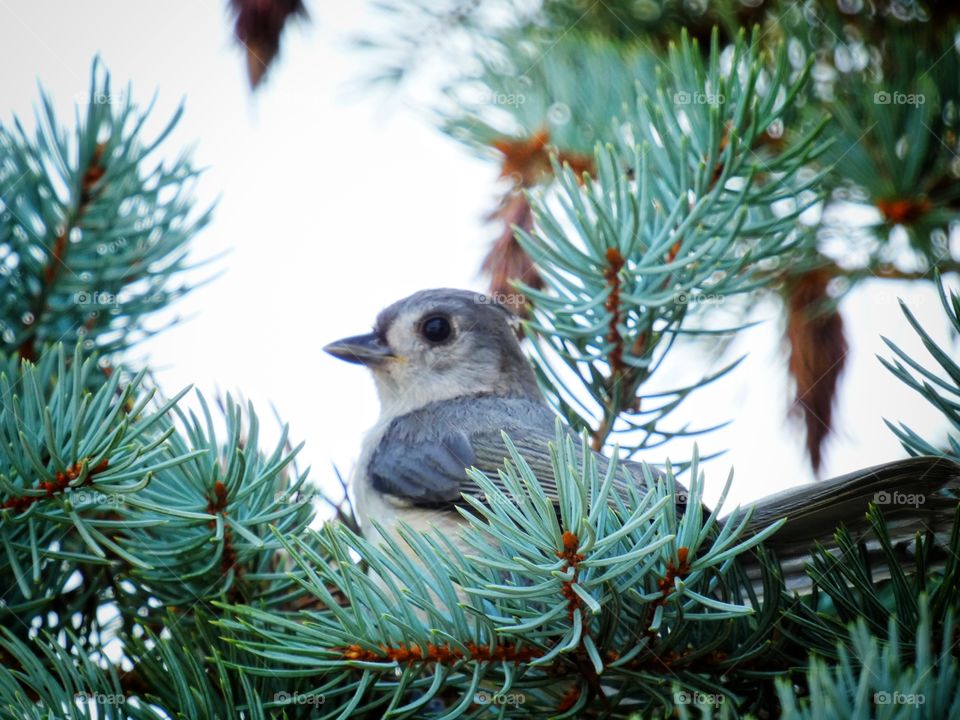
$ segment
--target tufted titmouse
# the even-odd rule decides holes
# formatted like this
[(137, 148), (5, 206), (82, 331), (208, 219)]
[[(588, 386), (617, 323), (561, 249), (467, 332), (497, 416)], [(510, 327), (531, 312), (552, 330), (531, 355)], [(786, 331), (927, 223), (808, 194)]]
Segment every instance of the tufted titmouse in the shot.
[[(555, 416), (541, 394), (533, 372), (516, 338), (516, 318), (509, 310), (472, 291), (435, 289), (418, 292), (387, 307), (379, 314), (373, 332), (332, 342), (323, 349), (336, 358), (366, 366), (373, 373), (381, 407), (380, 418), (365, 438), (350, 482), (362, 530), (369, 534), (373, 518), (392, 535), (398, 519), (421, 531), (436, 527), (455, 542), (463, 520), (454, 508), (463, 503), (462, 494), (484, 496), (464, 470), (475, 466), (494, 481), (508, 454), (500, 433), (506, 431), (550, 497), (557, 498), (547, 443), (555, 438)], [(829, 543), (838, 523), (844, 523), (858, 540), (869, 528), (865, 515), (868, 503), (896, 495), (922, 498), (923, 502), (891, 504), (883, 508), (895, 547), (907, 553), (906, 542), (919, 530), (933, 530), (942, 538), (949, 532), (960, 486), (960, 466), (945, 458), (917, 457), (872, 467), (842, 477), (782, 492), (757, 502), (749, 532), (755, 532), (786, 516), (789, 521), (764, 545), (778, 553), (788, 587), (800, 590), (809, 582), (803, 568), (815, 541)], [(635, 479), (644, 477), (638, 463), (623, 463)], [(609, 460), (597, 453), (601, 477)], [(627, 473), (618, 482), (627, 483)]]

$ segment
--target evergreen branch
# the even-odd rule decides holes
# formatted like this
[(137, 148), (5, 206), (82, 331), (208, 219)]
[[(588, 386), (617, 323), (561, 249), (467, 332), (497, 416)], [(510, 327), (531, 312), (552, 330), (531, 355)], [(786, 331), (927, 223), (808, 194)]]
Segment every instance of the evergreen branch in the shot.
[[(145, 626), (135, 636), (125, 637), (125, 647), (134, 659), (138, 681), (145, 689), (142, 697), (159, 706), (170, 716), (208, 720), (248, 717), (254, 718), (283, 717), (293, 720), (310, 720), (327, 699), (309, 684), (271, 671), (268, 664), (261, 665), (257, 674), (248, 673), (236, 667), (241, 652), (213, 624), (211, 615), (198, 610), (190, 623), (185, 623), (180, 615), (169, 611), (163, 615), (163, 632)], [(274, 714), (281, 708), (282, 715)]]
[[(253, 659), (237, 665), (252, 674), (268, 672), (310, 680), (326, 694), (320, 717), (337, 717), (349, 711), (413, 716), (443, 690), (450, 716), (482, 711), (481, 692), (520, 695), (524, 706), (516, 712), (585, 717), (592, 698), (601, 704), (589, 713), (620, 715), (630, 707), (661, 708), (663, 677), (679, 677), (700, 687), (718, 687), (716, 678), (741, 657), (756, 655), (773, 626), (759, 627), (753, 605), (742, 604), (743, 588), (733, 558), (759, 545), (775, 528), (746, 539), (742, 534), (748, 518), (737, 513), (721, 527), (699, 512), (703, 480), (694, 465), (689, 498), (680, 506), (671, 472), (663, 479), (646, 476), (646, 494), (634, 483), (626, 497), (613, 489), (616, 466), (601, 478), (584, 439), (579, 452), (561, 429), (551, 450), (560, 503), (556, 512), (546, 500), (541, 486), (513, 443), (501, 476), (506, 492), (476, 470), (470, 471), (487, 495), (484, 503), (470, 497), (463, 536), (467, 550), (442, 535), (402, 530), (403, 544), (389, 538), (377, 547), (338, 524), (304, 536), (277, 537), (302, 571), (299, 582), (317, 598), (319, 609), (287, 614), (246, 605), (226, 605), (220, 624)], [(337, 593), (348, 600), (344, 607), (335, 600)]]
[(960, 668), (955, 647), (955, 616), (952, 610), (947, 614), (939, 633), (931, 618), (927, 597), (921, 593), (918, 599), (919, 623), (912, 643), (914, 660), (905, 663), (900, 654), (901, 643), (897, 617), (891, 616), (887, 624), (887, 644), (874, 636), (862, 620), (850, 625), (848, 643), (839, 645), (836, 650), (837, 663), (813, 656), (806, 672), (806, 693), (802, 697), (794, 684), (786, 679), (777, 679), (777, 691), (785, 720), (842, 720), (873, 717), (895, 720), (910, 718), (946, 718), (960, 715), (960, 696), (954, 691), (960, 679)]
[[(769, 76), (758, 50), (740, 35), (731, 62), (737, 73), (722, 71), (716, 37), (707, 63), (686, 36), (669, 54), (666, 73), (658, 74), (655, 94), (639, 97), (633, 119), (616, 134), (616, 146), (598, 147), (594, 156), (596, 181), (554, 161), (555, 188), (531, 196), (537, 229), (531, 233), (517, 229), (519, 242), (535, 262), (545, 289), (520, 286), (535, 312), (525, 326), (535, 346), (538, 374), (559, 411), (578, 428), (593, 427), (594, 448), (602, 446), (614, 432), (635, 450), (650, 443), (652, 437), (673, 435), (657, 426), (677, 403), (663, 404), (646, 422), (629, 425), (629, 416), (643, 410), (647, 401), (640, 391), (677, 337), (689, 333), (686, 318), (700, 298), (719, 299), (750, 292), (765, 283), (757, 263), (796, 251), (806, 234), (795, 232), (795, 219), (816, 197), (808, 193), (818, 179), (799, 180), (798, 171), (823, 149), (816, 142), (816, 127), (788, 151), (762, 160), (754, 149), (768, 127), (782, 118), (787, 102), (803, 85), (805, 74), (789, 81), (786, 57), (782, 52)], [(581, 411), (563, 378), (580, 377), (593, 405)], [(706, 378), (677, 393), (676, 401), (711, 379)], [(792, 209), (773, 213), (772, 205), (789, 200)], [(641, 437), (635, 440), (628, 431), (640, 429)], [(761, 75), (767, 87), (758, 90)]]
[[(225, 596), (238, 601), (256, 599), (268, 607), (280, 607), (294, 602), (303, 595), (289, 575), (273, 532), (300, 534), (311, 522), (314, 491), (308, 486), (306, 473), (293, 475), (289, 471), (299, 446), (288, 451), (286, 427), (273, 451), (264, 454), (259, 447), (259, 421), (251, 406), (247, 410), (245, 428), (243, 410), (228, 396), (225, 403), (226, 438), (219, 437), (212, 412), (200, 395), (201, 419), (176, 407), (170, 410), (180, 430), (169, 435), (167, 452), (173, 457), (187, 457), (186, 461), (162, 468), (119, 512), (131, 522), (119, 543), (128, 554), (143, 559), (147, 565), (131, 569), (130, 578), (143, 586), (149, 597), (160, 599), (165, 606), (188, 607)], [(133, 606), (141, 602), (137, 592), (127, 598)]]
[[(943, 626), (949, 613), (960, 610), (960, 588), (956, 581), (960, 567), (960, 510), (952, 510), (952, 531), (918, 534), (913, 548), (895, 547), (891, 542), (886, 523), (895, 521), (895, 512), (889, 512), (887, 517), (874, 505), (868, 513), (873, 538), (855, 538), (843, 527), (836, 534), (837, 549), (833, 552), (818, 546), (807, 571), (818, 586), (817, 592), (787, 610), (781, 628), (794, 646), (810, 648), (822, 657), (837, 659), (835, 639), (842, 636), (844, 627), (851, 622), (864, 622), (880, 639), (895, 640), (886, 634), (888, 619), (895, 616), (900, 637), (908, 644), (920, 633), (917, 598), (922, 595), (929, 597), (930, 621), (936, 632)], [(906, 644), (900, 650), (909, 651)]]
[[(919, 393), (941, 412), (952, 428), (952, 432), (947, 438), (947, 446), (943, 447), (922, 438), (903, 423), (897, 425), (888, 420), (884, 420), (911, 455), (939, 455), (960, 458), (960, 369), (949, 353), (937, 345), (902, 300), (901, 309), (910, 325), (920, 337), (924, 346), (940, 367), (939, 373), (929, 370), (887, 338), (882, 338), (895, 355), (893, 360), (878, 358), (882, 364), (904, 383)], [(948, 297), (938, 272), (935, 277), (941, 304), (954, 331), (960, 333), (960, 295), (951, 291)]]
[[(850, 201), (879, 213), (880, 221), (861, 228), (874, 241), (869, 266), (902, 258), (901, 236), (905, 230), (912, 250), (933, 267), (951, 254), (944, 232), (956, 218), (960, 202), (955, 179), (955, 163), (960, 149), (956, 105), (960, 62), (953, 47), (958, 18), (942, 4), (914, 5), (912, 11), (900, 14), (893, 3), (877, 6), (877, 14), (817, 1), (803, 10), (788, 8), (778, 19), (797, 57), (817, 57), (821, 68), (817, 82), (810, 85), (801, 113), (828, 111), (832, 117), (828, 132), (839, 141), (822, 158), (833, 167), (823, 181), (838, 206)], [(848, 241), (853, 222), (842, 223), (838, 234)]]
[(113, 92), (109, 75), (97, 59), (93, 65), (84, 118), (71, 133), (59, 125), (49, 98), (42, 93), (35, 137), (29, 137), (18, 121), (13, 128), (0, 127), (0, 242), (4, 248), (0, 278), (0, 339), (7, 352), (15, 350), (24, 358), (36, 361), (42, 349), (61, 340), (71, 346), (80, 340), (109, 354), (119, 351), (153, 332), (143, 325), (147, 316), (189, 291), (187, 285), (174, 286), (172, 282), (189, 268), (186, 259), (186, 242), (209, 221), (210, 210), (195, 216), (190, 190), (200, 173), (185, 159), (147, 169), (152, 153), (178, 122), (182, 108), (154, 140), (146, 141), (141, 132), (151, 108), (139, 112), (126, 92)]
[(3, 658), (0, 668), (0, 717), (16, 720), (39, 720), (54, 717), (72, 720), (160, 720), (166, 716), (125, 691), (118, 670), (113, 666), (101, 667), (93, 656), (82, 648), (71, 633), (65, 633), (66, 647), (59, 639), (46, 635), (33, 639), (29, 645), (4, 627), (0, 632), (0, 654)]
[(112, 537), (124, 523), (118, 520), (117, 509), (145, 486), (154, 473), (189, 460), (190, 452), (161, 458), (167, 435), (157, 425), (178, 397), (147, 411), (153, 391), (142, 391), (142, 372), (121, 387), (119, 373), (106, 380), (98, 371), (95, 357), (82, 358), (78, 347), (69, 364), (61, 345), (52, 352), (46, 353), (36, 365), (16, 357), (1, 359), (5, 370), (0, 373), (0, 490), (4, 497), (0, 514), (0, 542), (5, 550), (0, 566), (11, 580), (0, 613), (23, 620), (56, 600), (79, 562), (102, 566), (118, 555), (134, 565), (143, 561), (125, 554)]
[[(123, 652), (132, 653), (130, 637), (138, 626), (157, 631), (171, 609), (186, 629), (205, 623), (199, 612), (215, 598), (255, 601), (265, 608), (295, 607), (305, 594), (272, 532), (301, 534), (312, 518), (306, 475), (287, 472), (298, 447), (287, 452), (286, 428), (275, 450), (267, 454), (260, 451), (258, 423), (252, 409), (244, 425), (239, 406), (226, 399), (226, 443), (218, 438), (214, 420), (202, 397), (203, 422), (176, 406), (183, 394), (157, 402), (153, 390), (143, 390), (144, 371), (122, 384), (123, 372), (103, 377), (95, 357), (84, 358), (78, 348), (69, 363), (60, 345), (34, 364), (15, 356), (1, 359), (7, 371), (0, 374), (0, 490), (6, 496), (0, 526), (0, 568), (11, 581), (0, 602), (0, 614), (14, 635), (26, 639), (37, 626), (61, 638), (62, 631), (77, 633), (77, 642), (92, 652), (122, 625), (128, 636)], [(101, 623), (101, 608), (110, 606), (112, 621)], [(43, 662), (54, 668), (65, 660), (49, 658)], [(225, 717), (218, 709), (206, 715), (211, 718)], [(81, 576), (80, 587), (70, 587)]]

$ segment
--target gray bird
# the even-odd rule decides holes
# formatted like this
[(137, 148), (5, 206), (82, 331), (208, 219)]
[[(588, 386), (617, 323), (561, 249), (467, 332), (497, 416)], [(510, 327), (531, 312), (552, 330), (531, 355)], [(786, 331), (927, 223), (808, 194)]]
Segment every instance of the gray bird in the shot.
[[(394, 537), (398, 519), (423, 532), (437, 527), (454, 542), (463, 521), (455, 507), (465, 504), (463, 494), (485, 497), (477, 484), (467, 476), (466, 468), (476, 467), (494, 481), (508, 454), (500, 432), (505, 431), (531, 467), (549, 497), (557, 498), (547, 443), (554, 440), (556, 416), (546, 402), (516, 336), (517, 319), (509, 310), (474, 292), (452, 289), (422, 290), (389, 306), (379, 314), (372, 332), (335, 341), (323, 349), (336, 358), (366, 366), (373, 374), (381, 406), (379, 420), (366, 436), (350, 482), (362, 531), (369, 534), (373, 518)], [(789, 520), (764, 546), (775, 550), (784, 570), (787, 587), (800, 590), (810, 584), (803, 567), (816, 540), (829, 544), (838, 523), (843, 523), (859, 538), (869, 527), (865, 517), (868, 504), (887, 493), (912, 494), (924, 500), (913, 505), (897, 504), (883, 508), (896, 546), (907, 561), (908, 546), (917, 530), (934, 530), (941, 538), (949, 533), (960, 487), (960, 466), (945, 458), (917, 457), (867, 468), (835, 479), (793, 489), (757, 501), (749, 532), (757, 532), (785, 516)], [(641, 465), (628, 462), (624, 466), (634, 478), (643, 478)], [(601, 477), (609, 459), (596, 453)], [(868, 551), (879, 552), (878, 545), (867, 543)], [(629, 476), (623, 472), (617, 482), (626, 483)]]

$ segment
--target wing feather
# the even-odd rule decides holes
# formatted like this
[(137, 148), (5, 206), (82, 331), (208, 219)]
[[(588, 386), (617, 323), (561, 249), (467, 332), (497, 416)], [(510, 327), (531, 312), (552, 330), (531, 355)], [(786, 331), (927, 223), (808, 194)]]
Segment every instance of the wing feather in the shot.
[[(555, 442), (555, 416), (544, 404), (526, 399), (498, 398), (474, 398), (468, 407), (458, 401), (447, 401), (398, 418), (389, 426), (372, 457), (368, 470), (374, 489), (421, 507), (453, 509), (457, 505), (465, 505), (462, 494), (483, 498), (483, 492), (465, 471), (472, 467), (478, 469), (505, 492), (506, 488), (499, 479), (499, 472), (510, 455), (501, 433), (506, 432), (539, 481), (547, 497), (554, 503), (558, 503), (558, 492), (548, 445)], [(637, 463), (623, 463), (635, 483), (643, 483), (642, 467)], [(601, 478), (607, 471), (609, 458), (594, 452)], [(626, 492), (629, 474), (619, 472), (614, 486)], [(579, 458), (581, 441), (570, 431)]]

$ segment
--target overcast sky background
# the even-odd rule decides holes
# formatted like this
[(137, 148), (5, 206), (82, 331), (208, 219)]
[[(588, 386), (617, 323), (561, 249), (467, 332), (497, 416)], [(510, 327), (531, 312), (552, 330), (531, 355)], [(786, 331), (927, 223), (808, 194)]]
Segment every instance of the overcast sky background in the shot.
[[(351, 0), (309, 3), (313, 21), (290, 31), (265, 87), (253, 98), (248, 90), (242, 55), (234, 44), (222, 0), (195, 2), (0, 0), (0, 58), (4, 124), (15, 114), (31, 127), (39, 80), (50, 93), (62, 121), (72, 125), (72, 104), (87, 95), (91, 60), (99, 52), (119, 89), (132, 81), (134, 97), (146, 104), (156, 89), (159, 95), (151, 126), (158, 130), (185, 97), (185, 118), (160, 151), (170, 159), (190, 145), (197, 165), (207, 168), (197, 191), (200, 206), (219, 200), (212, 224), (194, 240), (194, 257), (201, 259), (230, 250), (214, 267), (224, 274), (177, 305), (176, 312), (191, 318), (142, 346), (168, 394), (190, 383), (211, 397), (219, 388), (253, 401), (270, 438), (276, 435), (271, 404), (291, 427), (293, 440), (307, 442), (300, 460), (325, 487), (334, 482), (332, 463), (348, 472), (364, 432), (376, 419), (377, 403), (371, 380), (361, 368), (336, 361), (320, 351), (329, 340), (368, 330), (379, 308), (420, 288), (444, 286), (484, 289), (477, 267), (495, 230), (482, 220), (495, 201), (497, 168), (475, 158), (432, 126), (424, 111), (396, 95), (347, 93), (347, 85), (373, 69), (369, 57), (347, 45), (347, 36), (370, 25), (365, 4)], [(707, 465), (707, 501), (717, 498), (731, 465), (736, 471), (732, 500), (741, 502), (811, 479), (798, 427), (785, 421), (789, 400), (779, 318), (774, 304), (759, 304), (753, 317), (766, 321), (738, 338), (730, 352), (749, 352), (747, 360), (728, 378), (692, 397), (675, 419), (706, 425), (733, 419), (730, 426), (699, 440), (704, 452), (729, 451)], [(902, 296), (939, 341), (947, 341), (947, 325), (932, 286), (875, 281), (851, 293), (842, 303), (851, 349), (837, 412), (837, 433), (827, 450), (824, 477), (904, 455), (881, 418), (903, 420), (927, 438), (943, 433), (943, 419), (878, 364), (874, 354), (890, 355), (879, 338), (882, 333), (929, 363), (896, 305)], [(663, 385), (702, 367), (702, 354), (680, 353), (664, 366)], [(680, 443), (669, 452), (680, 459), (689, 455), (689, 443)], [(657, 450), (647, 459), (661, 463), (665, 452)]]

